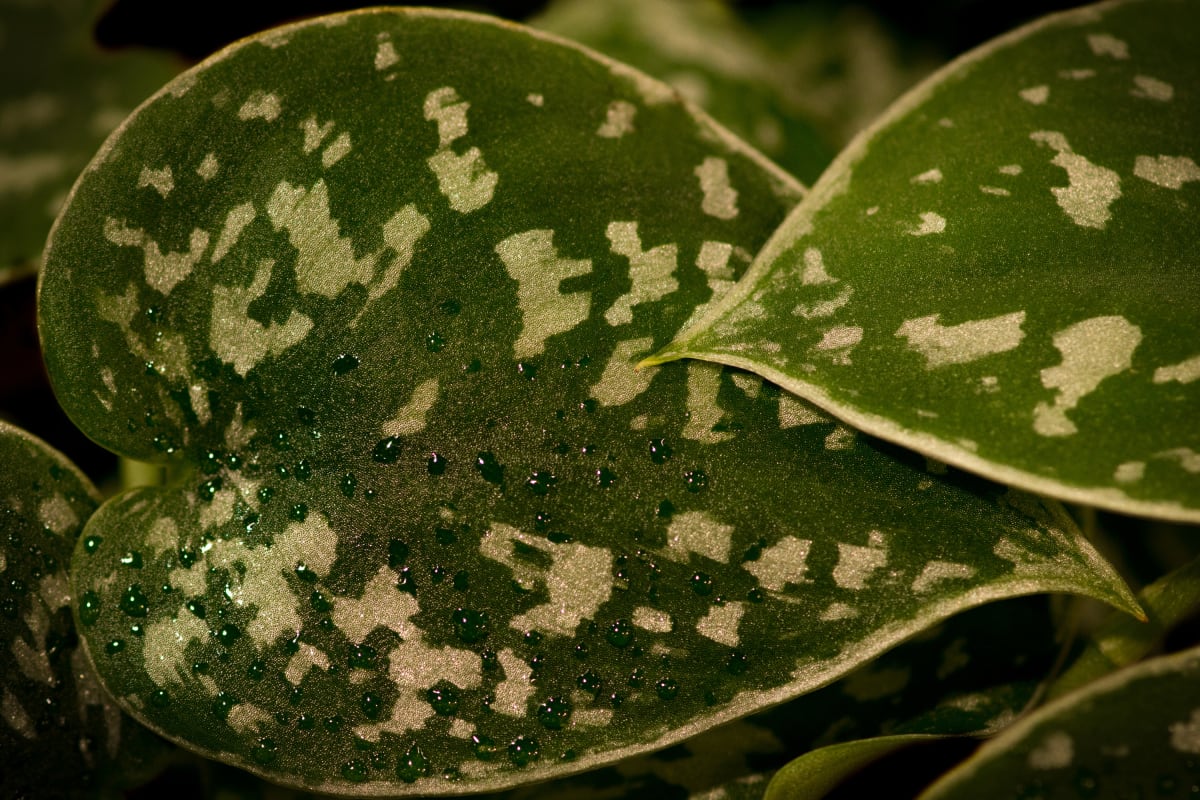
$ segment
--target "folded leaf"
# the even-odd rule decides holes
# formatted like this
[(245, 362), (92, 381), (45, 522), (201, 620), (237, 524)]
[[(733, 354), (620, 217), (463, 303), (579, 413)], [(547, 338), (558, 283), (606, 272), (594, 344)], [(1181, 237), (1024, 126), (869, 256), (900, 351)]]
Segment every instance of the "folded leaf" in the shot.
[(65, 408), (90, 435), (127, 456), (169, 461), (181, 475), (177, 486), (131, 491), (107, 503), (88, 524), (101, 546), (76, 550), (73, 572), (88, 649), (114, 695), (144, 722), (196, 751), (292, 785), (351, 794), (446, 793), (494, 789), (585, 769), (668, 744), (821, 685), (949, 614), (1002, 596), (1076, 590), (1133, 610), (1127, 590), (1058, 509), (978, 481), (933, 477), (747, 375), (697, 363), (635, 373), (632, 366), (736, 276), (801, 191), (787, 176), (648, 77), (548, 36), (468, 14), (389, 10), (346, 14), (273, 31), (230, 48), (168, 86), (105, 146), (59, 219), (42, 274), (40, 321), (50, 374)]
[(67, 565), (82, 526), (98, 505), (99, 495), (87, 479), (64, 457), (24, 431), (0, 421), (0, 561), (3, 586), (0, 593), (0, 688), (3, 722), (0, 726), (0, 795), (7, 798), (38, 797), (89, 798), (113, 796), (118, 787), (132, 785), (147, 776), (164, 750), (153, 736), (122, 714), (103, 692), (78, 643), (71, 617)]
[(1200, 5), (1172, 0), (1104, 4), (1048, 17), (966, 55), (915, 89), (839, 157), (760, 255), (742, 284), (648, 364), (690, 355), (752, 369), (871, 433), (988, 477), (1050, 495), (1132, 514), (1200, 521), (1200, 316), (1192, 299), (1200, 295), (1200, 243), (1190, 209), (1200, 200), (1200, 99), (1190, 89), (1199, 83)]
[(1073, 796), (1100, 797), (1169, 796), (1196, 784), (1197, 757), (1200, 753), (1200, 647), (1148, 661), (1109, 675), (1038, 710), (983, 746), (973, 757), (941, 779), (921, 796), (927, 800), (946, 798), (989, 798)]
[(71, 186), (100, 143), (136, 105), (180, 70), (177, 60), (163, 54), (146, 52), (103, 52), (91, 38), (98, 3), (59, 2), (55, 0), (35, 0), (31, 2), (6, 2), (0, 10), (4, 45), (0, 49), (0, 72), (6, 76), (0, 84), (0, 283), (35, 269), (51, 224)]

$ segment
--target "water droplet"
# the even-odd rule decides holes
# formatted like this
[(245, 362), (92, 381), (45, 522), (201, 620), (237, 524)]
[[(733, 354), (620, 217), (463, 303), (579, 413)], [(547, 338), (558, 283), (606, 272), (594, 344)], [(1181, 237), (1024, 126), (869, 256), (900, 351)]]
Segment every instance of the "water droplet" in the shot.
[(504, 466), (498, 463), (493, 453), (485, 451), (477, 454), (475, 463), (475, 467), (485, 481), (497, 485), (502, 484), (503, 476)]
[(536, 364), (531, 362), (518, 362), (517, 367), (517, 372), (527, 380), (535, 380), (538, 368)]
[(413, 744), (403, 756), (399, 759), (397, 767), (397, 776), (406, 783), (413, 783), (419, 778), (429, 774), (430, 766), (427, 758), (417, 745)]
[(247, 667), (247, 676), (250, 680), (259, 681), (265, 676), (266, 664), (263, 660), (255, 660)]
[(542, 702), (537, 709), (537, 719), (547, 730), (561, 730), (569, 720), (573, 710), (570, 700), (564, 696), (551, 696)]
[(662, 464), (669, 460), (673, 454), (673, 450), (665, 438), (652, 439), (649, 444), (649, 451), (652, 462), (656, 464)]
[(627, 685), (631, 688), (641, 688), (645, 681), (645, 670), (641, 667), (637, 667), (632, 671), (627, 680)]
[(510, 742), (507, 749), (508, 756), (511, 763), (518, 767), (523, 767), (539, 758), (540, 745), (537, 739), (531, 737), (519, 736)]
[(314, 590), (310, 597), (310, 604), (313, 609), (320, 613), (325, 613), (331, 611), (333, 607), (333, 603), (319, 590)]
[(761, 589), (756, 587), (747, 592), (747, 598), (750, 602), (757, 603), (763, 602), (766, 598), (765, 592)]
[(453, 577), (453, 585), (456, 590), (461, 591), (467, 591), (469, 588), (469, 576), (467, 572), (463, 571), (458, 571)]
[(195, 616), (203, 620), (206, 616), (206, 610), (203, 602), (197, 599), (187, 600), (184, 607)]
[(221, 465), (219, 456), (215, 451), (209, 450), (202, 455), (200, 462), (200, 470), (203, 474), (207, 474), (211, 475), (219, 472)]
[(264, 737), (259, 739), (251, 752), (251, 757), (254, 762), (265, 767), (275, 761), (276, 757), (277, 745), (272, 739)]
[(482, 761), (492, 761), (498, 753), (498, 749), (493, 739), (485, 735), (475, 733), (471, 738), (474, 753), (477, 758)]
[(199, 486), (197, 492), (199, 498), (202, 502), (211, 503), (216, 493), (222, 488), (222, 480), (219, 476), (206, 481)]
[(462, 307), (460, 302), (453, 298), (448, 298), (439, 304), (439, 309), (445, 314), (449, 316), (457, 315), (461, 310)]
[(270, 501), (274, 493), (274, 488), (267, 486), (259, 488), (257, 495), (260, 502), (265, 504)]
[(580, 642), (577, 643), (574, 649), (574, 654), (577, 659), (584, 660), (589, 656), (589, 648), (586, 642)]
[(360, 362), (357, 356), (349, 354), (340, 354), (334, 361), (332, 365), (332, 370), (334, 374), (339, 376), (344, 375), (358, 367)]
[(233, 624), (226, 624), (219, 629), (217, 633), (217, 639), (224, 647), (230, 647), (242, 634), (240, 628)]
[(92, 591), (85, 591), (80, 600), (79, 613), (79, 617), (82, 624), (90, 627), (98, 620), (101, 612), (101, 601), (98, 595)]
[(709, 596), (713, 590), (713, 579), (708, 574), (701, 572), (695, 572), (691, 578), (690, 584), (695, 594), (702, 596)]
[(114, 639), (105, 644), (105, 652), (109, 655), (115, 655), (121, 652), (125, 649), (125, 642), (120, 639)]
[(480, 372), (482, 368), (482, 364), (479, 358), (474, 359), (463, 367), (463, 371), (467, 374), (474, 374)]
[(325, 730), (331, 733), (336, 733), (343, 727), (343, 718), (337, 714), (324, 719), (323, 726)]
[(443, 348), (445, 343), (442, 337), (438, 332), (434, 331), (426, 335), (425, 340), (425, 346), (428, 352), (435, 353), (440, 352)]
[(311, 478), (312, 472), (310, 464), (305, 460), (301, 460), (294, 466), (294, 473), (298, 481), (306, 481)]
[(169, 693), (162, 689), (157, 689), (149, 695), (149, 702), (152, 707), (161, 709), (169, 706), (170, 702)]
[(343, 764), (340, 771), (343, 778), (348, 781), (354, 783), (361, 783), (367, 780), (368, 776), (368, 768), (365, 762), (359, 759), (356, 759)]
[(319, 576), (313, 570), (309, 568), (303, 563), (299, 563), (295, 568), (294, 572), (299, 579), (304, 582), (310, 584), (314, 584), (319, 580)]
[(378, 718), (382, 712), (384, 703), (383, 699), (378, 695), (372, 692), (365, 692), (362, 696), (360, 702), (360, 707), (364, 715), (369, 719), (374, 720)]
[(458, 638), (465, 643), (476, 643), (487, 637), (489, 630), (489, 619), (487, 613), (468, 609), (458, 608), (453, 613), (453, 621)]
[(580, 403), (579, 408), (589, 414), (594, 413), (598, 407), (598, 401), (594, 398), (589, 398)]
[(349, 498), (353, 498), (357, 484), (357, 480), (353, 474), (346, 474), (341, 479), (339, 487), (343, 495)]
[(148, 612), (148, 601), (139, 584), (132, 584), (123, 593), (118, 604), (120, 609), (128, 616), (142, 618), (146, 617)]
[(526, 481), (527, 488), (534, 494), (540, 496), (545, 496), (554, 487), (557, 482), (557, 477), (551, 473), (546, 471), (535, 471)]
[(683, 475), (687, 491), (694, 494), (704, 491), (707, 487), (708, 481), (708, 477), (704, 471), (698, 469), (687, 471)]
[(436, 452), (431, 453), (426, 462), (428, 474), (432, 476), (439, 476), (445, 473), (448, 463), (445, 457)]
[(678, 683), (675, 680), (668, 676), (659, 679), (655, 684), (656, 692), (659, 698), (665, 700), (672, 700), (677, 696), (679, 689)]
[(212, 707), (214, 715), (223, 720), (227, 719), (230, 711), (238, 703), (237, 699), (222, 690), (217, 695)]
[(137, 551), (128, 551), (120, 560), (121, 564), (134, 569), (141, 569), (143, 566), (143, 562), (142, 555)]
[(409, 548), (407, 544), (401, 540), (397, 539), (391, 539), (389, 543), (389, 548), (388, 557), (389, 567), (394, 569), (404, 565), (409, 555)]
[(628, 645), (632, 641), (634, 634), (633, 628), (630, 622), (626, 619), (621, 618), (613, 622), (606, 633), (606, 638), (609, 643), (616, 647), (622, 648)]
[(289, 515), (291, 519), (298, 522), (302, 522), (306, 520), (308, 512), (307, 506), (302, 503), (297, 503), (291, 508)]
[(606, 488), (612, 485), (617, 479), (617, 475), (606, 467), (601, 467), (595, 472), (597, 483), (601, 488)]
[(94, 535), (90, 535), (84, 539), (83, 544), (85, 552), (90, 555), (95, 553), (102, 542), (104, 538)]
[(457, 712), (459, 705), (459, 699), (456, 687), (446, 681), (442, 681), (426, 691), (426, 699), (437, 715), (444, 716), (452, 716)]

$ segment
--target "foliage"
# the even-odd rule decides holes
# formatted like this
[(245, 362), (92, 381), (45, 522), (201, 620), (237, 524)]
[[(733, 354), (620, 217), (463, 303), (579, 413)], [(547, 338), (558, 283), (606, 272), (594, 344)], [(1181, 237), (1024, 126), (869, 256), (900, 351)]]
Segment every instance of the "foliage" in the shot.
[[(1193, 531), (1134, 522), (1172, 555), (1104, 535), (1090, 509), (1076, 510), (1096, 545), (1055, 497), (1179, 521), (1195, 518), (1195, 331), (1194, 292), (1194, 97), (1195, 5), (1159, 0), (1104, 4), (1037, 21), (951, 63), (895, 104), (826, 168), (811, 193), (789, 173), (816, 178), (832, 143), (880, 98), (828, 79), (772, 29), (790, 21), (811, 58), (834, 58), (845, 17), (821, 11), (757, 15), (758, 29), (718, 2), (558, 3), (523, 27), (456, 10), (368, 9), (295, 23), (235, 43), (166, 84), (124, 121), (78, 178), (41, 257), (37, 320), (56, 398), (82, 432), (127, 460), (125, 489), (104, 500), (65, 458), (16, 428), (0, 427), (5, 634), (12, 643), (1, 734), (6, 793), (120, 793), (176, 758), (148, 792), (181, 782), (206, 796), (412, 795), (817, 797), (902, 744), (998, 735), (929, 790), (933, 796), (1052, 792), (1060, 781), (1098, 795), (1188, 781), (1195, 720), (1162, 698), (1191, 696), (1195, 655), (1153, 657), (1200, 603), (1195, 562), (1159, 578), (1196, 552)], [(29, 19), (94, 19), (95, 9), (32, 0), (4, 10), (5, 29)], [(75, 75), (88, 38), (75, 31), (59, 65), (45, 54), (45, 75)], [(1143, 707), (1137, 740), (1116, 742), (1113, 724)], [(33, 222), (4, 230), (0, 243), (27, 253)], [(1108, 604), (1109, 621), (1080, 637), (1078, 618)], [(10, 85), (0, 117), (42, 91)], [(27, 172), (23, 142), (0, 177)], [(78, 144), (46, 140), (65, 166)], [(1119, 572), (1151, 584), (1135, 599)], [(114, 79), (134, 99), (146, 85)], [(57, 108), (90, 113), (56, 93)]]

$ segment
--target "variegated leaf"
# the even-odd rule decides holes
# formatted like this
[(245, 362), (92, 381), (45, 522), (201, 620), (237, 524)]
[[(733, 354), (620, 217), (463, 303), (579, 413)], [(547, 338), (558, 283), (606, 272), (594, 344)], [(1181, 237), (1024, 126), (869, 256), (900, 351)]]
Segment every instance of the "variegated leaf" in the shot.
[(926, 800), (947, 798), (1076, 797), (1109, 798), (1195, 795), (1200, 778), (1200, 647), (1134, 665), (1092, 683), (1045, 706), (983, 745), (977, 753), (921, 795)]
[(634, 371), (703, 302), (730, 285), (801, 191), (786, 175), (647, 76), (556, 39), (473, 15), (381, 9), (326, 18), (270, 32), (232, 47), (172, 83), (111, 139), (82, 180), (51, 238), (41, 288), (41, 326), (49, 370), (64, 407), (90, 435), (125, 455), (167, 461), (181, 476), (172, 487), (136, 490), (109, 501), (88, 524), (100, 546), (76, 551), (73, 578), (89, 650), (112, 692), (141, 720), (193, 749), (284, 783), (349, 794), (448, 793), (499, 788), (585, 769), (668, 744), (824, 684), (948, 615), (999, 597), (1042, 591), (1083, 592), (1133, 610), (1127, 590), (1057, 508), (979, 481), (929, 476), (899, 453), (857, 436), (751, 376), (698, 363)]
[(1200, 83), (1200, 5), (1175, 0), (1106, 3), (1049, 17), (985, 45), (949, 66), (894, 105), (889, 113), (842, 154), (763, 252), (743, 283), (650, 363), (691, 355), (752, 369), (867, 431), (984, 475), (1039, 492), (1124, 512), (1181, 520), (1200, 521), (1200, 318), (1194, 298), (1200, 297), (1200, 243), (1193, 209), (1200, 200), (1200, 97), (1192, 89)]
[(7, 798), (43, 797), (82, 798), (110, 797), (118, 787), (132, 785), (152, 771), (166, 747), (120, 711), (103, 692), (78, 642), (71, 616), (67, 567), (82, 526), (98, 505), (99, 497), (91, 483), (64, 457), (24, 431), (0, 421), (0, 551), (0, 708), (0, 796)]

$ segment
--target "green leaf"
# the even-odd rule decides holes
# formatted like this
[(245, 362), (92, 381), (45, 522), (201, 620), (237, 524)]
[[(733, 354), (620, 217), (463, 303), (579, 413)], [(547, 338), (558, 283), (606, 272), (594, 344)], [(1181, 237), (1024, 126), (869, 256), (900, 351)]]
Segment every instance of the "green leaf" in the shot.
[(1191, 87), (1200, 82), (1200, 61), (1194, 58), (1200, 6), (1170, 0), (1100, 5), (1055, 15), (999, 39), (961, 58), (905, 97), (842, 154), (768, 245), (740, 286), (648, 364), (690, 355), (752, 369), (864, 430), (988, 477), (1057, 497), (1126, 512), (1179, 520), (1200, 520), (1200, 354), (1200, 319), (1190, 298), (1200, 296), (1200, 243), (1189, 210), (1200, 198), (1200, 110)]
[(0, 284), (35, 269), (50, 226), (74, 180), (107, 135), (140, 102), (180, 70), (177, 59), (151, 52), (105, 52), (90, 37), (97, 4), (56, 0), (36, 0), (32, 2), (5, 2), (0, 10), (0, 30), (5, 44), (0, 49), (0, 74), (7, 76), (0, 84)]
[(765, 800), (818, 800), (834, 789), (847, 778), (880, 758), (912, 745), (943, 739), (944, 735), (930, 734), (898, 734), (831, 745), (814, 751), (791, 762), (773, 777), (764, 795)]
[[(73, 583), (102, 604), (83, 636), (110, 689), (136, 717), (189, 748), (287, 784), (348, 793), (443, 793), (495, 789), (581, 770), (659, 747), (822, 685), (946, 616), (996, 598), (1042, 591), (1084, 592), (1133, 611), (1128, 591), (1057, 508), (970, 478), (927, 476), (907, 453), (857, 437), (750, 375), (696, 363), (634, 373), (633, 366), (742, 269), (800, 192), (790, 179), (652, 79), (554, 38), (468, 14), (390, 10), (347, 14), (278, 30), (232, 47), (174, 82), (125, 124), (81, 180), (50, 241), (40, 292), (40, 322), (49, 372), (66, 410), (95, 439), (130, 457), (170, 462), (179, 480), (171, 487), (134, 490), (106, 503), (88, 524), (103, 546), (75, 554)], [(146, 170), (172, 179), (139, 186)]]
[(0, 690), (3, 722), (0, 726), (0, 796), (94, 798), (132, 784), (151, 773), (163, 751), (160, 743), (125, 716), (104, 694), (82, 650), (76, 646), (76, 631), (71, 618), (67, 563), (85, 521), (94, 511), (100, 498), (88, 480), (63, 456), (20, 429), (0, 421), (0, 561), (3, 586), (0, 592)]
[(579, 42), (667, 81), (683, 96), (700, 106), (806, 183), (817, 179), (834, 154), (801, 113), (795, 93), (782, 78), (782, 63), (753, 31), (744, 25), (723, 0), (556, 0), (530, 24)]
[(921, 796), (925, 800), (956, 798), (1069, 797), (1116, 798), (1134, 796), (1168, 796), (1196, 783), (1200, 752), (1200, 647), (1147, 661), (1115, 673), (1046, 705), (982, 746), (975, 755), (941, 779)]

